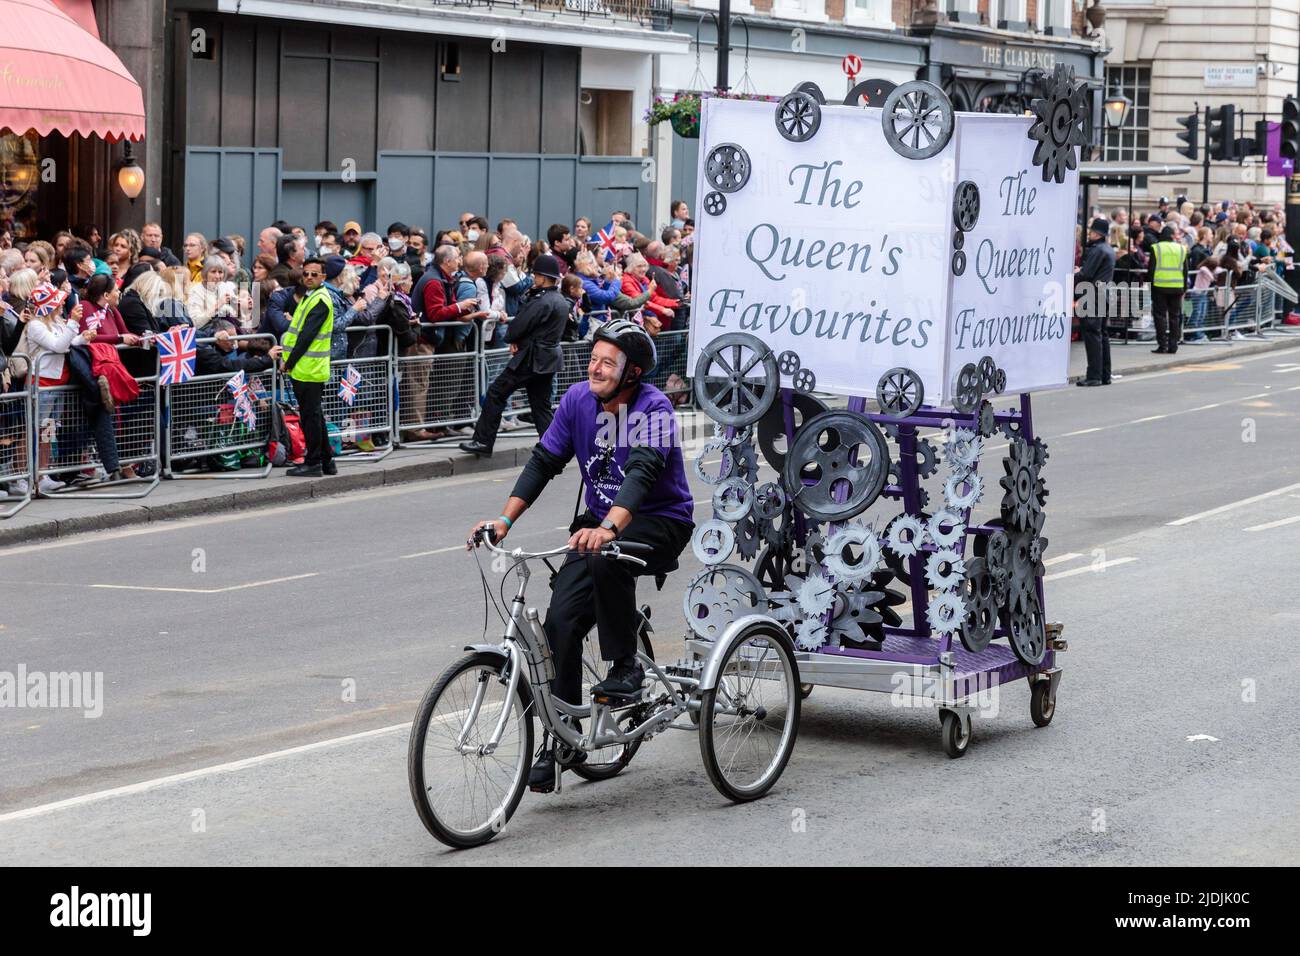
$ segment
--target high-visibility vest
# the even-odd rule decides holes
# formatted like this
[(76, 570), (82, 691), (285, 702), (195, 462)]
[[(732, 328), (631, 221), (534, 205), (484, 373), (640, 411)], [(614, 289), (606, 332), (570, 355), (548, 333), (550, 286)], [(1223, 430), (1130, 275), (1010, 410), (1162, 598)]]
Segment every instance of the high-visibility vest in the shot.
[(305, 323), (306, 317), (316, 305), (323, 302), (328, 312), (327, 317), (313, 341), (289, 373), (291, 378), (306, 382), (326, 382), (330, 376), (330, 363), (331, 345), (334, 317), (333, 298), (327, 289), (322, 286), (308, 293), (295, 309), (290, 326), (282, 338), (282, 345), (287, 353), (292, 352)]
[(1185, 286), (1183, 267), (1187, 254), (1186, 248), (1180, 243), (1172, 241), (1160, 241), (1152, 245), (1155, 261), (1152, 277), (1152, 285), (1157, 288), (1183, 290)]

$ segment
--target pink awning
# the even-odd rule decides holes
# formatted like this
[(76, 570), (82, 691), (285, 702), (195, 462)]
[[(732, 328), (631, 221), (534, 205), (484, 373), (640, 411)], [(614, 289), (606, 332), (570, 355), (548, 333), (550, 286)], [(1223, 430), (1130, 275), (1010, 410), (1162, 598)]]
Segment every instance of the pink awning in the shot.
[(0, 115), (0, 129), (20, 133), (35, 130), (40, 136), (56, 131), (66, 135), (100, 136), (110, 141), (144, 138), (145, 124), (143, 97), (138, 83), (111, 50), (48, 0), (0, 0)]

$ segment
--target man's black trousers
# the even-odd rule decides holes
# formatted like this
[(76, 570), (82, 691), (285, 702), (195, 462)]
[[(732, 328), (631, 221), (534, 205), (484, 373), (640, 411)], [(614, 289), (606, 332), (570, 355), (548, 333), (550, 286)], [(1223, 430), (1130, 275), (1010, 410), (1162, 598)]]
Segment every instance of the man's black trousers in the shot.
[(1158, 347), (1172, 352), (1177, 351), (1181, 338), (1182, 305), (1184, 294), (1182, 289), (1163, 289), (1151, 286), (1153, 318), (1156, 330)]
[[(553, 582), (551, 600), (544, 625), (554, 656), (556, 675), (552, 688), (557, 697), (573, 704), (581, 704), (582, 662), (582, 642), (593, 625), (597, 626), (602, 660), (609, 661), (633, 657), (638, 650), (639, 617), (636, 602), (636, 576), (653, 575), (672, 566), (689, 541), (694, 526), (671, 518), (636, 515), (618, 539), (652, 545), (653, 553), (635, 555), (647, 561), (647, 567), (603, 557), (570, 553)], [(598, 520), (590, 512), (579, 517), (571, 529), (598, 526)]]
[(490, 385), (472, 439), (490, 448), (493, 447), (500, 425), (501, 417), (511, 395), (521, 387), (526, 389), (533, 420), (539, 436), (543, 435), (553, 418), (551, 399), (553, 374), (540, 375), (520, 369), (506, 367)]
[(1080, 318), (1081, 331), (1087, 358), (1087, 368), (1085, 378), (1090, 381), (1100, 381), (1108, 384), (1111, 380), (1111, 356), (1109, 339), (1105, 329), (1106, 318), (1104, 314), (1086, 315)]
[(323, 408), (323, 392), (326, 382), (305, 382), (290, 378), (297, 402), (301, 425), (306, 446), (303, 464), (307, 466), (322, 466), (332, 460), (333, 454), (328, 438)]

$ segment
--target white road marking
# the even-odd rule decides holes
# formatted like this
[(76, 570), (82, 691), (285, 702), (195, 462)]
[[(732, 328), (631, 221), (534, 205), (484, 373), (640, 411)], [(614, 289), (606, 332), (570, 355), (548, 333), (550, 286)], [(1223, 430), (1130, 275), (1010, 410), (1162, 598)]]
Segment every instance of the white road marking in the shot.
[(1300, 515), (1290, 517), (1245, 528), (1244, 530), (1248, 532), (1254, 532), (1272, 529), (1273, 528), (1300, 522)]
[(1119, 565), (1137, 561), (1137, 557), (1125, 557), (1082, 566), (1046, 575), (1042, 578), (1044, 582), (1057, 580), (1084, 573), (1093, 573), (1100, 572)]
[(90, 588), (160, 592), (202, 594), (218, 594), (298, 580), (318, 576), (319, 572), (311, 572), (296, 575), (218, 588), (190, 588), (122, 585), (118, 584), (91, 584)]
[(1204, 741), (1215, 742), (1219, 742), (1220, 739), (1207, 734), (1196, 734), (1194, 735), (1187, 735), (1185, 739), (1189, 742)]
[(399, 724), (316, 742), (213, 766), (157, 778), (119, 787), (87, 794), (0, 815), (0, 823), (29, 819), (61, 810), (89, 804), (116, 797), (143, 793), (165, 786), (187, 782), (218, 774), (239, 771), (275, 760), (323, 749), (350, 742), (388, 734), (410, 728), (410, 722)]
[(1277, 374), (1300, 371), (1300, 363), (1279, 363), (1279, 366), (1274, 369), (1272, 373)]
[(1049, 567), (1058, 564), (1072, 560), (1081, 556), (1081, 554), (1071, 552), (1047, 559), (1042, 562), (1045, 567)]
[(399, 559), (406, 559), (422, 557), (439, 554), (452, 552), (457, 550), (466, 549), (466, 545), (462, 542), (461, 544), (430, 550), (412, 553), (399, 556)]
[(1062, 434), (1060, 437), (1071, 437), (1101, 431), (1102, 427), (1090, 427), (1092, 428), (1087, 428)]
[(1300, 483), (1297, 483), (1247, 498), (1175, 520), (1166, 524), (1170, 526), (1181, 526), (1201, 519), (1219, 514), (1279, 495), (1287, 493), (1300, 488)]
[(1167, 414), (1160, 414), (1132, 420), (1125, 424), (1136, 424), (1163, 419), (1170, 416)]

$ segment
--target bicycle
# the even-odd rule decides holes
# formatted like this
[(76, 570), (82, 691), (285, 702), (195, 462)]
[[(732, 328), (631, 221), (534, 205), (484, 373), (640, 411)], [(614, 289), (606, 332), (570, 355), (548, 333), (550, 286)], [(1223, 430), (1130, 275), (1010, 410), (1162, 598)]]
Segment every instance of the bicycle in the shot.
[[(408, 753), (408, 780), (418, 815), (433, 837), (454, 848), (478, 847), (494, 838), (512, 817), (523, 796), (533, 758), (535, 714), (555, 745), (557, 794), (566, 768), (589, 780), (610, 779), (626, 767), (641, 744), (668, 728), (697, 732), (707, 774), (717, 790), (733, 802), (747, 802), (765, 795), (780, 777), (794, 748), (800, 712), (800, 682), (793, 644), (783, 627), (765, 615), (753, 614), (734, 621), (704, 659), (661, 666), (654, 661), (648, 638), (648, 618), (643, 610), (638, 659), (647, 676), (641, 696), (630, 700), (598, 698), (576, 706), (554, 697), (549, 684), (556, 674), (551, 649), (536, 608), (525, 605), (531, 563), (569, 553), (567, 546), (541, 552), (506, 551), (480, 529), (474, 539), (495, 554), (511, 559), (518, 582), (500, 644), (466, 644), (466, 655), (446, 668), (425, 693), (414, 718)], [(648, 546), (615, 540), (596, 553), (603, 559), (647, 564), (633, 552), (646, 553)], [(589, 683), (601, 677), (597, 663), (583, 661)], [(696, 723), (675, 723), (683, 714)]]

